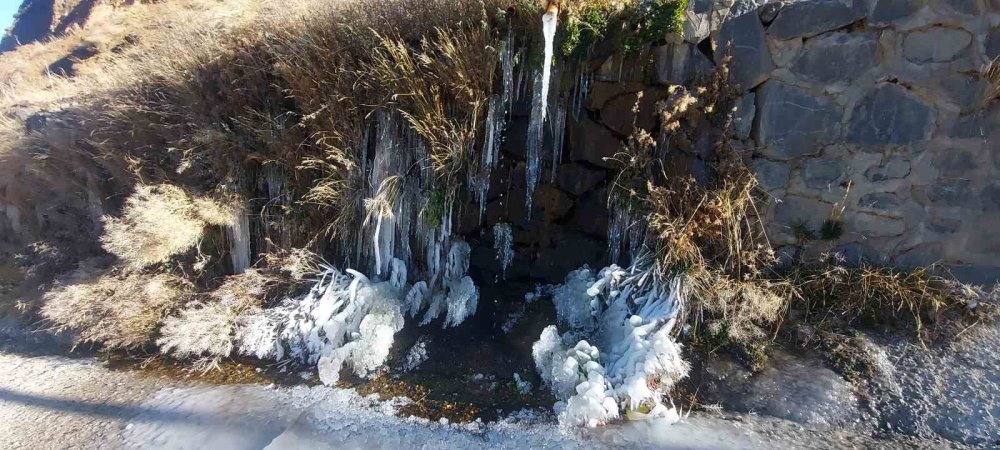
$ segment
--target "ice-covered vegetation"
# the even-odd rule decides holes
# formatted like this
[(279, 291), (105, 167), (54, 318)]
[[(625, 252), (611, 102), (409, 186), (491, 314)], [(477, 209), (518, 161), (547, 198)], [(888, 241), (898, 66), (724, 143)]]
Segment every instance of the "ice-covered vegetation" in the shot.
[(72, 332), (76, 343), (99, 343), (111, 348), (138, 348), (149, 342), (168, 311), (182, 303), (186, 294), (190, 293), (191, 285), (176, 276), (111, 273), (86, 281), (56, 287), (46, 294), (41, 312), (42, 316), (53, 323), (56, 328)]
[(612, 265), (596, 273), (585, 267), (569, 274), (564, 284), (555, 286), (551, 292), (557, 311), (559, 324), (565, 330), (561, 336), (555, 326), (547, 327), (533, 349), (533, 355), (540, 374), (559, 401), (556, 406), (561, 422), (568, 424), (594, 426), (618, 417), (624, 411), (628, 416), (676, 417), (677, 413), (671, 401), (664, 403), (672, 386), (687, 375), (689, 365), (681, 358), (680, 345), (676, 343), (680, 313), (684, 303), (681, 277), (661, 281), (649, 268), (649, 259), (641, 259), (628, 270)]

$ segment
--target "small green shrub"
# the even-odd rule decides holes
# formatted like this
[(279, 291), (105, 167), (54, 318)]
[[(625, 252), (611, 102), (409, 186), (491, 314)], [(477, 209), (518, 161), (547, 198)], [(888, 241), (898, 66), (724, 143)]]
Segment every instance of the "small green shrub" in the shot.
[(827, 219), (822, 224), (819, 231), (819, 238), (825, 241), (835, 241), (842, 237), (844, 232), (842, 224), (839, 220)]

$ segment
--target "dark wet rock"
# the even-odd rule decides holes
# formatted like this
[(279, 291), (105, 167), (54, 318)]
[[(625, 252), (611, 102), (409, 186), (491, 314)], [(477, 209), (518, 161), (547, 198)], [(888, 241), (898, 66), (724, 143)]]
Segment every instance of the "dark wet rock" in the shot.
[(1000, 181), (994, 181), (985, 187), (984, 187), (980, 195), (983, 202), (983, 206), (987, 211), (994, 212), (1000, 212)]
[(620, 151), (621, 142), (612, 132), (602, 125), (588, 118), (583, 118), (580, 122), (571, 119), (569, 126), (570, 140), (571, 144), (570, 157), (572, 161), (584, 161), (597, 166), (609, 168), (614, 168), (617, 164), (613, 161), (606, 160)]
[(921, 5), (919, 0), (877, 0), (873, 9), (868, 18), (868, 24), (876, 26), (885, 26), (892, 25), (908, 17), (917, 11)]
[(939, 179), (934, 185), (928, 185), (914, 186), (913, 193), (915, 199), (923, 204), (933, 206), (970, 207), (975, 204), (976, 197), (973, 193), (970, 180), (956, 179), (944, 178), (946, 179)]
[(977, 168), (978, 164), (970, 151), (958, 148), (948, 148), (937, 151), (931, 159), (932, 165), (945, 175), (959, 175), (968, 172)]
[(570, 163), (559, 166), (559, 171), (557, 177), (559, 187), (569, 193), (578, 196), (583, 194), (591, 190), (605, 179), (607, 175), (605, 170), (592, 168), (580, 163)]
[(902, 87), (894, 84), (882, 84), (869, 93), (854, 110), (846, 137), (849, 142), (866, 145), (899, 145), (908, 144), (928, 138), (933, 131), (935, 112)]
[(862, 236), (868, 238), (900, 236), (906, 232), (906, 224), (900, 219), (873, 214), (863, 213), (856, 213), (849, 220), (849, 230)]
[[(641, 98), (639, 93), (629, 93), (617, 96), (608, 101), (601, 111), (601, 122), (615, 132), (623, 136), (629, 136), (635, 127), (645, 130), (652, 130), (656, 124), (656, 102), (662, 99), (667, 94), (663, 88), (654, 88), (641, 91)], [(638, 109), (635, 113), (638, 102)]]
[(789, 39), (797, 37), (809, 37), (847, 26), (863, 18), (865, 14), (861, 8), (854, 8), (838, 0), (811, 0), (792, 3), (782, 7), (774, 21), (768, 29), (768, 35), (783, 39)]
[(894, 210), (900, 206), (901, 202), (897, 194), (891, 193), (881, 192), (879, 193), (871, 193), (863, 195), (858, 201), (858, 205), (863, 208), (886, 211), (890, 211)]
[(736, 137), (743, 140), (748, 139), (751, 133), (753, 122), (756, 112), (755, 106), (756, 94), (753, 92), (747, 92), (735, 102), (735, 110), (733, 114), (733, 130)]
[(802, 53), (795, 61), (791, 69), (795, 73), (811, 81), (825, 85), (839, 83), (850, 84), (861, 74), (877, 66), (876, 51), (877, 41), (874, 35), (855, 35), (844, 33), (833, 33), (808, 40), (803, 48)]
[(790, 168), (788, 164), (760, 159), (753, 161), (752, 167), (758, 182), (762, 188), (768, 192), (773, 192), (787, 187), (790, 177)]
[(766, 40), (763, 27), (758, 17), (751, 14), (746, 14), (737, 18), (727, 21), (719, 31), (715, 55), (717, 65), (725, 58), (731, 56), (730, 69), (730, 81), (739, 86), (745, 91), (752, 89), (767, 79), (770, 73), (775, 67)]
[(841, 116), (840, 108), (829, 99), (814, 95), (810, 92), (775, 81), (771, 81), (764, 84), (758, 91), (759, 137), (758, 141), (763, 147), (762, 152), (770, 158), (784, 160), (802, 156), (818, 154), (824, 145), (832, 143), (839, 133), (837, 124)]
[(986, 58), (993, 59), (1000, 57), (1000, 27), (991, 29), (985, 41)]
[(900, 156), (891, 156), (887, 161), (877, 166), (871, 167), (865, 172), (865, 176), (872, 182), (877, 182), (895, 179), (900, 179), (906, 177), (911, 172), (911, 164)]
[(800, 176), (805, 185), (811, 188), (816, 189), (825, 190), (838, 183), (844, 174), (846, 164), (843, 160), (830, 158), (817, 158), (807, 160), (803, 165)]
[(906, 59), (916, 63), (941, 62), (946, 62), (957, 58), (960, 53), (969, 46), (972, 40), (972, 36), (969, 32), (957, 29), (941, 27), (935, 27), (930, 29), (914, 31), (908, 34), (903, 43), (903, 53)]

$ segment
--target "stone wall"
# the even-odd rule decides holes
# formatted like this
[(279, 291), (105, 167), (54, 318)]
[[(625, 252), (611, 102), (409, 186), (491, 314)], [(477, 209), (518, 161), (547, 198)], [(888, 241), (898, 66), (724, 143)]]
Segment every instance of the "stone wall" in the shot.
[[(962, 279), (988, 284), (1000, 276), (1000, 101), (985, 103), (990, 86), (979, 74), (1000, 52), (1000, 0), (803, 0), (799, 2), (757, 4), (747, 0), (691, 0), (684, 34), (654, 50), (653, 61), (633, 61), (613, 52), (592, 62), (593, 76), (585, 107), (567, 121), (565, 151), (554, 182), (541, 185), (535, 194), (536, 210), (530, 219), (524, 213), (523, 165), (527, 107), (522, 104), (507, 135), (504, 170), (495, 178), (484, 224), (476, 226), (474, 205), (469, 204), (463, 232), (479, 236), (478, 268), (497, 276), (489, 228), (500, 221), (514, 224), (517, 257), (507, 277), (555, 281), (577, 265), (606, 263), (607, 185), (614, 173), (613, 156), (634, 125), (655, 129), (654, 104), (665, 95), (664, 85), (687, 84), (729, 55), (731, 80), (742, 88), (736, 111), (737, 146), (753, 151), (752, 165), (768, 198), (763, 210), (773, 244), (783, 253), (790, 253), (804, 228), (818, 235), (804, 247), (806, 258), (835, 251), (848, 261), (911, 267), (943, 261)], [(817, 233), (838, 204), (844, 205), (841, 236), (825, 241)], [(631, 113), (639, 92), (643, 93), (637, 118)]]
[(1000, 278), (1000, 127), (1000, 101), (986, 103), (991, 87), (979, 74), (1000, 52), (1000, 4), (971, 0), (856, 0), (853, 4), (836, 1), (804, 1), (785, 5), (771, 4), (725, 22), (715, 35), (716, 55), (733, 50), (733, 78), (744, 90), (747, 104), (753, 103), (753, 129), (748, 143), (758, 149), (753, 164), (760, 181), (775, 200), (767, 212), (775, 244), (794, 244), (793, 224), (803, 224), (816, 231), (838, 203), (845, 201), (844, 234), (833, 242), (812, 244), (814, 251), (838, 251), (851, 262), (864, 258), (876, 263), (910, 267), (941, 261), (952, 266), (958, 277), (985, 283)]

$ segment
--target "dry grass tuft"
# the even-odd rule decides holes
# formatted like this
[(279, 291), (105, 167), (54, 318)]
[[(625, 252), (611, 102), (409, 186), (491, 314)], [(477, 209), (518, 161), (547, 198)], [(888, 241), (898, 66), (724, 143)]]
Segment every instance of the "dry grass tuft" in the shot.
[(1000, 97), (1000, 58), (996, 58), (984, 67), (981, 74), (982, 79), (987, 82), (987, 87), (983, 94), (983, 97), (980, 106), (985, 109), (989, 104)]
[(735, 342), (749, 343), (769, 339), (773, 333), (771, 329), (783, 316), (794, 289), (789, 283), (772, 275), (774, 256), (761, 224), (756, 220), (756, 179), (743, 160), (744, 156), (729, 146), (729, 125), (726, 112), (736, 93), (725, 83), (726, 69), (724, 65), (690, 92), (679, 86), (670, 87), (667, 99), (659, 104), (661, 139), (671, 152), (682, 155), (689, 148), (695, 134), (708, 129), (722, 130), (715, 137), (716, 149), (709, 163), (715, 172), (710, 180), (697, 180), (687, 173), (667, 173), (668, 167), (655, 172), (657, 157), (653, 141), (640, 129), (630, 139), (625, 152), (630, 163), (625, 169), (631, 184), (646, 183), (642, 192), (632, 187), (629, 195), (641, 198), (648, 217), (648, 238), (656, 258), (656, 269), (663, 278), (682, 273), (692, 302), (688, 307), (688, 314), (696, 330), (703, 326), (713, 335), (725, 336)]
[(863, 324), (893, 329), (912, 329), (918, 338), (923, 339), (957, 334), (970, 325), (983, 322), (994, 316), (1000, 301), (1000, 285), (991, 291), (958, 282), (936, 267), (919, 268), (908, 272), (864, 265), (851, 268), (821, 263), (799, 265), (787, 277), (796, 285), (797, 299), (792, 305), (803, 313), (801, 321), (822, 329), (842, 329)]
[(445, 186), (452, 186), (461, 180), (468, 163), (474, 161), (471, 149), (475, 143), (477, 130), (485, 116), (485, 104), (492, 89), (494, 69), (497, 63), (497, 50), (487, 25), (484, 21), (479, 26), (461, 27), (456, 30), (436, 29), (433, 34), (421, 40), (419, 48), (412, 48), (403, 40), (379, 35), (380, 47), (374, 50), (371, 61), (364, 70), (372, 75), (370, 90), (377, 92), (381, 89), (391, 96), (387, 101), (398, 109), (413, 130), (426, 142), (432, 167)]
[(164, 262), (197, 246), (207, 225), (222, 226), (231, 225), (235, 218), (235, 212), (231, 207), (211, 199), (191, 196), (179, 187), (168, 185), (151, 186), (139, 186), (136, 191), (127, 201), (121, 218), (105, 217), (105, 231), (101, 241), (105, 249), (122, 259), (133, 269), (139, 269)]
[(179, 306), (192, 287), (180, 278), (168, 275), (120, 274), (105, 275), (87, 282), (57, 287), (46, 294), (43, 299), (42, 316), (53, 323), (56, 329), (72, 332), (77, 343), (99, 343), (108, 348), (138, 348), (150, 342), (160, 322), (168, 311)]

